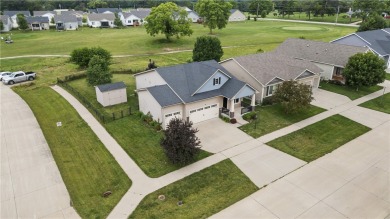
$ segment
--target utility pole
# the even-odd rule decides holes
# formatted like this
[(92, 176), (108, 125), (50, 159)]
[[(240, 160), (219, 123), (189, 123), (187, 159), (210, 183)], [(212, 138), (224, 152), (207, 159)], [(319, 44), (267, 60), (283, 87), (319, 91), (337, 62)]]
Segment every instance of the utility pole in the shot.
[(336, 25), (338, 20), (339, 12), (339, 5), (337, 8), (337, 12), (335, 24)]
[(258, 18), (259, 5), (259, 1), (257, 4), (257, 7), (256, 18)]

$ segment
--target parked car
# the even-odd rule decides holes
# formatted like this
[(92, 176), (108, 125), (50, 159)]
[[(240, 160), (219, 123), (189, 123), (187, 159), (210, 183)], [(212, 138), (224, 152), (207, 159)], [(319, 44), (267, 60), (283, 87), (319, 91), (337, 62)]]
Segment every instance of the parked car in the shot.
[(32, 72), (26, 72), (26, 73), (22, 71), (17, 71), (19, 72), (14, 72), (11, 74), (7, 76), (3, 77), (2, 81), (3, 81), (4, 84), (9, 84), (11, 85), (20, 82), (27, 81), (27, 80), (31, 81), (35, 79), (36, 77), (36, 73)]
[(11, 75), (12, 72), (0, 72), (0, 80), (1, 82), (3, 77)]

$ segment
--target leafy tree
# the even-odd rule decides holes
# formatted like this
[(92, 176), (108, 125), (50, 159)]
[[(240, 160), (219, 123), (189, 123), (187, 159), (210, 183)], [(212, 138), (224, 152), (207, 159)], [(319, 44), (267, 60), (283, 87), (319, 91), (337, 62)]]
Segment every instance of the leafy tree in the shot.
[(106, 50), (100, 47), (95, 47), (91, 48), (83, 47), (85, 48), (81, 48), (73, 50), (71, 54), (70, 61), (78, 65), (83, 68), (88, 67), (90, 61), (93, 56), (96, 55), (101, 57), (106, 60), (110, 63), (110, 62), (112, 58), (111, 53)]
[(19, 27), (19, 29), (23, 30), (27, 30), (29, 28), (28, 25), (27, 21), (24, 15), (25, 14), (18, 14), (17, 17), (17, 23)]
[(118, 13), (115, 13), (114, 25), (117, 27), (123, 27), (123, 24), (119, 17)]
[(94, 55), (91, 59), (88, 66), (87, 73), (87, 81), (89, 85), (94, 86), (102, 84), (110, 83), (111, 81), (112, 75), (109, 71), (109, 61), (108, 61), (102, 57), (97, 55)]
[(350, 57), (346, 66), (342, 74), (346, 79), (346, 84), (350, 86), (356, 86), (357, 89), (362, 86), (372, 86), (381, 83), (385, 80), (386, 71), (385, 70), (385, 62), (381, 58), (370, 52), (368, 53), (359, 53), (354, 55)]
[(55, 22), (54, 17), (52, 17), (50, 21), (50, 23), (54, 24)]
[(261, 18), (265, 18), (267, 15), (268, 14), (266, 10), (263, 10), (261, 13)]
[(3, 31), (4, 29), (4, 25), (2, 21), (0, 21), (0, 31)]
[(107, 2), (105, 2), (101, 0), (92, 0), (87, 3), (88, 8), (104, 8), (108, 6)]
[(176, 36), (178, 38), (181, 36), (188, 36), (192, 35), (193, 31), (190, 26), (191, 22), (187, 17), (187, 12), (179, 7), (173, 2), (168, 2), (159, 5), (159, 6), (152, 8), (150, 15), (146, 17), (147, 24), (145, 24), (146, 32), (152, 36), (154, 36), (157, 34), (163, 33), (168, 41), (172, 36)]
[(316, 3), (314, 0), (309, 0), (302, 3), (303, 8), (302, 9), (302, 10), (307, 13), (305, 14), (308, 16), (309, 20), (311, 19), (311, 15), (313, 14), (315, 9)]
[(200, 0), (196, 3), (195, 8), (199, 15), (203, 18), (204, 22), (204, 26), (207, 26), (210, 30), (210, 34), (212, 34), (212, 30), (217, 28), (220, 29), (225, 28), (228, 22), (229, 17), (230, 15), (230, 11), (232, 7), (231, 3), (223, 0)]
[(381, 11), (385, 6), (384, 2), (381, 0), (354, 0), (353, 4), (353, 8), (356, 10), (360, 9), (362, 11), (368, 13), (377, 12), (381, 12)]
[(388, 25), (384, 18), (381, 16), (375, 13), (368, 15), (368, 17), (362, 22), (357, 31), (358, 32), (371, 30), (382, 29), (387, 27)]
[(199, 130), (192, 128), (192, 122), (183, 122), (180, 118), (175, 118), (170, 120), (169, 124), (166, 130), (164, 130), (164, 137), (162, 138), (160, 143), (163, 148), (166, 155), (170, 161), (174, 164), (180, 164), (182, 165), (187, 164), (194, 160), (195, 156), (200, 152), (200, 142), (199, 138), (195, 135)]
[(216, 37), (210, 36), (202, 36), (197, 38), (194, 46), (193, 53), (193, 58), (192, 56), (193, 61), (202, 61), (211, 60), (213, 59), (219, 62), (221, 57), (223, 56), (223, 49), (222, 49), (220, 40)]
[(302, 84), (296, 81), (285, 81), (279, 86), (273, 95), (273, 100), (278, 103), (280, 103), (284, 110), (287, 114), (296, 113), (308, 107), (309, 107), (311, 101), (313, 100), (311, 87), (308, 85)]
[(255, 13), (258, 18), (260, 12), (265, 10), (267, 13), (267, 14), (273, 10), (273, 4), (271, 0), (253, 0), (250, 3), (249, 8), (252, 14), (254, 14), (255, 11)]

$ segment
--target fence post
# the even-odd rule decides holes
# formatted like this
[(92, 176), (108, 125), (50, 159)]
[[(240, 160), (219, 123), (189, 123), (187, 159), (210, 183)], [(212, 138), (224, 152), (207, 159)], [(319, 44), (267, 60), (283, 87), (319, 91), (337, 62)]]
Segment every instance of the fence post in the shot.
[(123, 110), (121, 110), (121, 118), (123, 118)]
[(113, 119), (114, 121), (115, 119), (115, 113), (112, 113)]

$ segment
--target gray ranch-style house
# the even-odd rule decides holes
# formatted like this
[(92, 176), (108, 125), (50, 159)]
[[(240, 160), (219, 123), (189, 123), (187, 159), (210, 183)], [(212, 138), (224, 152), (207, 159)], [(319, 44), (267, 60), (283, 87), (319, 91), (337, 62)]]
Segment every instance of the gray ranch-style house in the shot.
[(98, 8), (94, 9), (89, 9), (87, 10), (91, 13), (109, 13), (113, 14), (117, 13), (119, 13), (117, 14), (122, 13), (122, 9), (118, 8)]
[(50, 23), (51, 21), (51, 20), (56, 14), (57, 16), (57, 12), (53, 11), (33, 11), (33, 15), (35, 16), (44, 17), (48, 17), (49, 21)]
[[(255, 105), (255, 95), (257, 91), (248, 84), (237, 79), (221, 65), (212, 59), (211, 61), (196, 62), (168, 67), (158, 68), (135, 74), (136, 84), (136, 91), (138, 95), (140, 111), (146, 114), (149, 113), (153, 116), (153, 119), (162, 123), (162, 127), (166, 128), (172, 118), (179, 118), (196, 123), (217, 117), (222, 114), (227, 116), (233, 118), (242, 112), (247, 112), (253, 109)], [(244, 98), (248, 98), (251, 103), (246, 108), (241, 107), (241, 102)]]
[(29, 11), (7, 11), (7, 10), (3, 12), (3, 15), (6, 15), (10, 17), (12, 22), (13, 28), (17, 28), (19, 27), (17, 23), (17, 16), (18, 14), (22, 14), (26, 17), (32, 16), (31, 15)]
[(74, 15), (70, 14), (68, 15), (55, 15), (54, 18), (55, 23), (57, 31), (58, 30), (77, 30), (79, 26), (79, 23), (77, 17)]
[(223, 61), (220, 64), (238, 79), (247, 83), (259, 92), (256, 96), (256, 102), (262, 102), (264, 98), (272, 96), (279, 85), (285, 81), (290, 80), (295, 80), (301, 83), (309, 85), (314, 89), (318, 88), (322, 70), (314, 64), (308, 61), (296, 59), (272, 52), (262, 53), (250, 55), (231, 58)]
[(83, 21), (82, 23), (84, 12), (82, 11), (61, 11), (60, 15), (64, 15), (66, 16), (73, 15), (77, 17), (78, 25), (79, 27), (83, 26)]
[(45, 17), (36, 16), (32, 17), (26, 17), (26, 20), (30, 29), (34, 31), (35, 30), (49, 30), (50, 26), (49, 22), (50, 22), (48, 17)]
[(88, 25), (89, 27), (102, 28), (113, 28), (114, 26), (115, 15), (112, 13), (105, 13), (101, 14), (89, 14), (87, 20)]
[(230, 12), (231, 13), (228, 19), (229, 22), (241, 21), (245, 21), (247, 19), (246, 17), (240, 10), (236, 9), (231, 9)]
[(125, 12), (120, 14), (119, 16), (124, 26), (137, 26), (141, 25), (145, 23), (145, 19), (150, 13), (150, 11), (146, 10), (142, 11), (138, 11), (134, 10), (135, 11)]
[(327, 80), (337, 80), (343, 82), (345, 82), (342, 72), (346, 65), (350, 57), (358, 53), (366, 53), (370, 49), (363, 47), (329, 43), (325, 42), (315, 41), (300, 39), (293, 39), (291, 38), (286, 40), (275, 49), (274, 52), (283, 55), (297, 59), (307, 60), (313, 63), (322, 69), (321, 78)]
[(11, 18), (7, 15), (0, 15), (0, 20), (1, 20), (3, 24), (3, 28), (4, 29), (0, 30), (2, 32), (7, 32), (11, 31), (13, 26)]
[(385, 28), (385, 29), (366, 31), (353, 33), (337, 39), (332, 41), (330, 43), (356, 46), (360, 46), (369, 48), (372, 52), (381, 58), (384, 59), (387, 67), (390, 71), (390, 28)]

